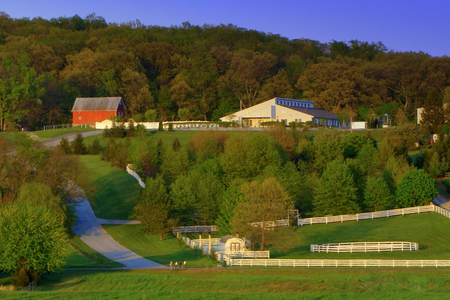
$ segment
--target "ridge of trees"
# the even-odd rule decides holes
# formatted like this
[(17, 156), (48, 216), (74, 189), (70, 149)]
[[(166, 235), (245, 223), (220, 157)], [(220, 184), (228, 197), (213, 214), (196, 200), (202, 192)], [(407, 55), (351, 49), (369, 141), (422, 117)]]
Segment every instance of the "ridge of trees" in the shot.
[[(4, 58), (0, 65), (0, 118), (4, 119), (4, 128), (19, 123), (35, 126), (71, 122), (70, 110), (76, 97), (123, 96), (127, 104), (128, 116), (142, 120), (148, 110), (155, 111), (159, 120), (188, 119), (215, 119), (244, 107), (250, 106), (273, 97), (300, 98), (315, 101), (315, 107), (338, 113), (343, 110), (357, 112), (358, 118), (373, 122), (375, 116), (389, 115), (393, 121), (399, 123), (402, 118), (413, 119), (416, 108), (435, 104), (431, 100), (436, 94), (440, 102), (446, 95), (445, 89), (450, 85), (450, 57), (433, 57), (424, 53), (390, 51), (381, 42), (347, 41), (334, 41), (327, 43), (305, 39), (289, 39), (278, 35), (242, 28), (229, 24), (196, 26), (185, 21), (180, 27), (145, 26), (138, 20), (122, 24), (108, 23), (101, 17), (92, 13), (84, 18), (79, 16), (52, 18), (15, 19), (1, 11), (0, 16), (0, 54)], [(15, 81), (8, 80), (12, 74), (16, 77)], [(30, 78), (34, 84), (29, 86)]]

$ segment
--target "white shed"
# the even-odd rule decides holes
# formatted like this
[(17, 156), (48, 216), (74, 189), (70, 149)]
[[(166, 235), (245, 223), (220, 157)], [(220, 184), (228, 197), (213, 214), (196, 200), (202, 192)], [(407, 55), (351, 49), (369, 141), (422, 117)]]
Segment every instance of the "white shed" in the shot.
[(242, 238), (239, 238), (232, 235), (226, 235), (221, 238), (220, 241), (221, 246), (222, 250), (229, 252), (240, 252), (246, 250), (246, 246), (250, 243), (249, 241)]

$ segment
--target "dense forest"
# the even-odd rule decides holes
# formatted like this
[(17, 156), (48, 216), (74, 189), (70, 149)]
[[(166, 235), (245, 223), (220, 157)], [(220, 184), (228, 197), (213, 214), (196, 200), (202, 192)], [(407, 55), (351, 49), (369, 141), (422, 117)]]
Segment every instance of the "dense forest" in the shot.
[(314, 100), (316, 107), (337, 113), (352, 110), (361, 120), (389, 114), (395, 121), (396, 114), (413, 120), (416, 108), (426, 106), (428, 101), (435, 102), (450, 98), (450, 57), (433, 57), (424, 53), (390, 51), (381, 42), (347, 41), (334, 41), (327, 43), (305, 39), (289, 39), (278, 35), (240, 28), (230, 24), (195, 26), (187, 22), (172, 27), (144, 26), (138, 20), (122, 24), (108, 23), (104, 18), (91, 14), (84, 18), (77, 15), (50, 19), (34, 18), (13, 19), (6, 12), (0, 12), (0, 121), (3, 130), (8, 125), (23, 122), (33, 127), (48, 124), (71, 123), (70, 110), (76, 97), (123, 96), (127, 104), (128, 115), (136, 121), (144, 120), (147, 109), (157, 110), (159, 120), (177, 120), (181, 109), (185, 118), (214, 120), (240, 108), (240, 104), (247, 107), (276, 96), (290, 98)]

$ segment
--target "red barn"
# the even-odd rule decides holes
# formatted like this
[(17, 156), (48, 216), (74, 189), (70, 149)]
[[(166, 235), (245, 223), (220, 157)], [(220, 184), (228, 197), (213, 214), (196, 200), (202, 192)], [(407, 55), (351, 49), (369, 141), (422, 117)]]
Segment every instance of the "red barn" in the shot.
[(98, 97), (96, 98), (76, 98), (74, 105), (72, 109), (73, 117), (73, 124), (86, 124), (104, 121), (104, 120), (109, 119), (113, 116), (125, 117), (125, 104), (122, 97)]

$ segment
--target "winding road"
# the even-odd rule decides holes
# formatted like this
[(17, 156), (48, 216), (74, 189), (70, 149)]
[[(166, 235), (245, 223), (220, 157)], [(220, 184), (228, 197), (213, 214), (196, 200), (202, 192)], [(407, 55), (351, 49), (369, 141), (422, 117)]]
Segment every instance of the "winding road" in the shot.
[[(159, 269), (166, 268), (165, 266), (144, 258), (121, 245), (112, 238), (100, 224), (139, 224), (139, 222), (134, 220), (110, 220), (97, 218), (88, 200), (84, 198), (78, 198), (77, 203), (72, 204), (75, 208), (75, 214), (77, 217), (76, 224), (72, 226), (75, 233), (79, 236), (81, 240), (91, 248), (111, 260), (124, 265), (123, 269)], [(75, 139), (77, 133), (73, 133), (51, 139), (42, 141), (43, 144), (48, 147), (54, 147), (58, 145), (63, 137), (67, 138), (69, 142)], [(81, 133), (84, 137), (101, 134), (104, 131), (90, 131)]]

